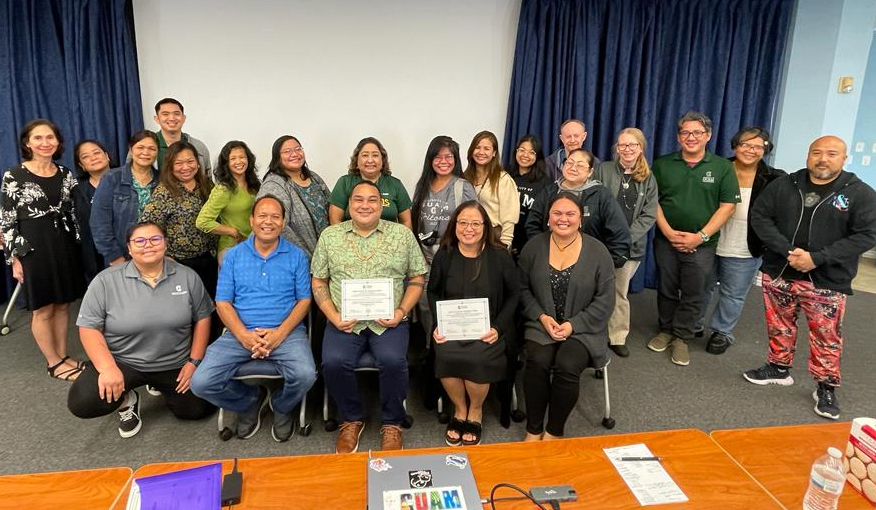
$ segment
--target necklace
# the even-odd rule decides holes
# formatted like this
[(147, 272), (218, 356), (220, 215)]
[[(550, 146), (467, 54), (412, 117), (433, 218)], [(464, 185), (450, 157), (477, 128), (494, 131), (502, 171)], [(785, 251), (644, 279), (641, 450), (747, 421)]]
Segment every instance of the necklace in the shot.
[(633, 173), (627, 174), (621, 174), (621, 190), (619, 191), (619, 195), (626, 210), (632, 210), (635, 203), (631, 205), (628, 203), (627, 196), (627, 191), (629, 190), (633, 176)]
[[(382, 246), (387, 236), (382, 236), (380, 241), (371, 251), (367, 256), (363, 256), (360, 251), (357, 245), (353, 240), (353, 236), (347, 236), (348, 243), (352, 248), (356, 256), (359, 260), (364, 262), (370, 260), (379, 250)], [(352, 235), (357, 235), (354, 231)]]
[(148, 274), (138, 268), (137, 268), (142, 278), (147, 279), (153, 283), (157, 283), (160, 277), (163, 272), (163, 267), (158, 270), (158, 272), (154, 274)]
[(621, 176), (622, 182), (622, 186), (624, 190), (628, 189), (630, 185), (633, 175), (631, 174), (625, 174)]
[(560, 246), (556, 239), (552, 234), (551, 238), (557, 248), (560, 252), (564, 251), (575, 243), (580, 239), (580, 236), (576, 236), (573, 240), (564, 246)]

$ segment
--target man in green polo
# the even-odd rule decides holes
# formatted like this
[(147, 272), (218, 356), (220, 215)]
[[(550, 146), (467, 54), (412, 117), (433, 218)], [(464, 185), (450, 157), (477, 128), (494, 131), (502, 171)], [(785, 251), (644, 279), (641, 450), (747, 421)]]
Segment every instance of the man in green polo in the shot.
[(658, 229), (654, 243), (654, 254), (658, 272), (658, 318), (660, 332), (648, 342), (648, 349), (661, 353), (671, 346), (671, 361), (685, 367), (690, 361), (688, 342), (694, 338), (694, 329), (702, 302), (706, 294), (706, 283), (712, 269), (720, 229), (732, 215), (740, 198), (739, 184), (731, 162), (706, 150), (706, 146), (711, 137), (711, 121), (704, 113), (689, 111), (680, 118), (677, 124), (680, 150), (657, 158), (652, 167), (659, 188), (659, 202), (657, 220)]

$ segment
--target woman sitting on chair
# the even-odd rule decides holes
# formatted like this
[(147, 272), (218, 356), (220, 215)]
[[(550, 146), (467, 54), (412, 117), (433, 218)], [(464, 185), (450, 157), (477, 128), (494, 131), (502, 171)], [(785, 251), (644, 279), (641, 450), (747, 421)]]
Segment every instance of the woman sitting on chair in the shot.
[[(523, 249), (519, 261), (521, 271), (525, 278), (521, 298), (525, 326), (524, 333), (527, 364), (524, 379), (527, 414), (526, 441), (552, 440), (563, 436), (565, 422), (578, 401), (581, 372), (588, 367), (603, 368), (608, 362), (608, 321), (614, 307), (614, 267), (608, 250), (596, 239), (579, 231), (583, 213), (581, 204), (575, 195), (561, 191), (550, 203), (548, 210), (548, 231), (530, 239)], [(546, 410), (548, 416), (546, 428), (544, 422)]]
[(205, 353), (213, 305), (200, 279), (193, 270), (165, 256), (166, 246), (164, 231), (154, 223), (144, 222), (133, 226), (126, 237), (131, 260), (110, 267), (98, 274), (90, 285), (82, 301), (77, 322), (82, 344), (90, 360), (80, 377), (74, 382), (68, 395), (68, 407), (73, 414), (81, 418), (100, 417), (119, 409), (119, 433), (124, 439), (137, 434), (141, 428), (139, 397), (135, 388), (148, 384), (161, 392), (169, 409), (180, 419), (192, 420), (202, 418), (213, 411), (213, 406), (192, 394), (189, 388), (192, 375)]
[(452, 215), (441, 242), (441, 247), (434, 257), (428, 287), (428, 298), (434, 324), (437, 324), (436, 301), (477, 298), (488, 298), (491, 328), (479, 338), (454, 341), (447, 341), (439, 326), (431, 332), (435, 343), (435, 370), (454, 405), (454, 414), (445, 431), (445, 443), (450, 446), (479, 444), (482, 436), (482, 407), (491, 383), (507, 379), (506, 343), (513, 342), (514, 314), (519, 300), (520, 290), (517, 270), (509, 252), (498, 240), (498, 227), (493, 227), (485, 210), (477, 201), (471, 200), (460, 205)]

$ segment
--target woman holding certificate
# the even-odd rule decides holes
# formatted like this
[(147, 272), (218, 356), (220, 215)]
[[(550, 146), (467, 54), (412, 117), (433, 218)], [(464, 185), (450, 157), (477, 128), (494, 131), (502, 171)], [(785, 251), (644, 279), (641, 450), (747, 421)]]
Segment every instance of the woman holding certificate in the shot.
[[(524, 333), (527, 364), (524, 379), (527, 414), (527, 441), (552, 440), (563, 436), (565, 422), (578, 401), (581, 372), (588, 367), (603, 368), (608, 362), (608, 322), (615, 304), (614, 267), (609, 251), (596, 239), (580, 232), (583, 211), (580, 201), (570, 192), (561, 192), (551, 200), (548, 209), (548, 232), (537, 235), (526, 244), (519, 258), (520, 272), (525, 276), (521, 297), (521, 307), (525, 322)], [(547, 426), (543, 422), (547, 412)]]
[(463, 203), (453, 214), (434, 258), (427, 293), (436, 329), (431, 333), (435, 343), (435, 372), (454, 405), (454, 414), (447, 427), (444, 440), (450, 446), (479, 444), (482, 436), (482, 407), (491, 383), (505, 380), (507, 371), (506, 342), (513, 342), (514, 314), (519, 300), (520, 290), (517, 269), (507, 249), (498, 240), (499, 228), (492, 225), (484, 207), (472, 200)]

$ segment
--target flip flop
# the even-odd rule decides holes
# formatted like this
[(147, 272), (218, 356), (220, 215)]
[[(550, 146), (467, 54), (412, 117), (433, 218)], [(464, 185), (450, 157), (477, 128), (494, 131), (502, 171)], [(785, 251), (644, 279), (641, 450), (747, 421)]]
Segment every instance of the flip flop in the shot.
[[(462, 438), (465, 428), (465, 420), (460, 420), (452, 416), (446, 428), (444, 436), (445, 442), (448, 446), (459, 446), (462, 442)], [(457, 437), (455, 439), (450, 436), (450, 432), (456, 432)]]

